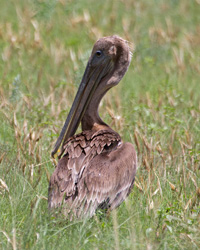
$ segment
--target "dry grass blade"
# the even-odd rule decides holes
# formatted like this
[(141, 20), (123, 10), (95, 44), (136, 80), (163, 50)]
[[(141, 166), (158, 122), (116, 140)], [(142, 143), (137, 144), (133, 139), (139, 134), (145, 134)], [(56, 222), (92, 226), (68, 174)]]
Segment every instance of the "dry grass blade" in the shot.
[(140, 146), (138, 137), (138, 133), (136, 130), (134, 133), (134, 137), (135, 143), (137, 147), (138, 154), (140, 154), (141, 150), (140, 151)]
[(142, 138), (145, 146), (147, 150), (147, 151), (150, 155), (151, 151), (151, 147), (146, 138), (143, 136), (143, 138)]
[(157, 182), (158, 188), (160, 192), (160, 196), (163, 197), (163, 192), (161, 187), (160, 180), (158, 176), (154, 170), (154, 173), (157, 179)]
[(185, 193), (186, 185), (186, 175), (185, 168), (186, 160), (186, 156), (184, 148), (184, 146), (181, 140), (179, 138), (179, 144), (180, 142), (183, 158), (182, 167), (183, 179), (184, 191)]
[(9, 189), (6, 183), (0, 178), (0, 188), (1, 188), (9, 193)]
[(191, 204), (192, 200), (192, 199), (190, 198), (187, 203), (185, 207), (184, 208), (186, 211)]
[(15, 250), (17, 250), (16, 241), (16, 233), (14, 228), (13, 231), (13, 242), (5, 231), (0, 230), (0, 234), (1, 232), (6, 238), (9, 244), (10, 243), (12, 245), (12, 249)]
[(4, 152), (0, 157), (0, 165), (3, 160), (6, 153)]
[(142, 192), (144, 192), (140, 184), (138, 184), (135, 180), (134, 185)]

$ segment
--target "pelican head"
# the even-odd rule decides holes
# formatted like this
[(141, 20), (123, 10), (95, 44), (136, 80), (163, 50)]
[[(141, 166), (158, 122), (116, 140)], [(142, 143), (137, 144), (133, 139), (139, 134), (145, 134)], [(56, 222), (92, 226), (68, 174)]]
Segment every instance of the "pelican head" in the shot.
[(99, 39), (95, 44), (88, 62), (82, 79), (77, 93), (67, 118), (57, 141), (53, 150), (51, 154), (53, 158), (59, 148), (61, 143), (65, 143), (68, 139), (70, 137), (74, 135), (81, 121), (83, 130), (92, 129), (94, 124), (99, 124), (106, 125), (100, 118), (98, 114), (98, 109), (99, 103), (102, 98), (109, 89), (118, 84), (126, 72), (129, 66), (131, 59), (132, 54), (128, 42), (117, 36), (110, 36), (108, 37), (104, 37)]

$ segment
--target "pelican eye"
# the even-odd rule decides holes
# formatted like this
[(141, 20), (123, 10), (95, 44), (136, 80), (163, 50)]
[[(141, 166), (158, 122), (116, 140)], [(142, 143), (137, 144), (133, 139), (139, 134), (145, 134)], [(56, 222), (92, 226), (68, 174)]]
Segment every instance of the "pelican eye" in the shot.
[(99, 50), (96, 51), (96, 56), (99, 57), (102, 55), (102, 52)]

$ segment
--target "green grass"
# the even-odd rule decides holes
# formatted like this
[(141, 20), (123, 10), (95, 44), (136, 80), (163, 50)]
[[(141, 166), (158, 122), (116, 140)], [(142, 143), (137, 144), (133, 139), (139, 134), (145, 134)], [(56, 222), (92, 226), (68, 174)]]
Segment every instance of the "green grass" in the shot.
[[(71, 1), (59, 0), (10, 1), (2, 0), (0, 11), (0, 142), (0, 249), (153, 249), (200, 249), (200, 65), (200, 4), (199, 0), (165, 1), (160, 0), (149, 1), (145, 0), (137, 1), (97, 1), (91, 0)], [(133, 43), (135, 50), (129, 70), (120, 84), (109, 92), (102, 102), (101, 115), (104, 120), (120, 133), (124, 141), (131, 141), (138, 151), (138, 167), (136, 184), (128, 199), (108, 218), (92, 218), (86, 221), (67, 222), (64, 218), (51, 216), (48, 212), (47, 201), (48, 180), (54, 169), (50, 153), (68, 112), (82, 75), (93, 44), (99, 37), (117, 34)]]

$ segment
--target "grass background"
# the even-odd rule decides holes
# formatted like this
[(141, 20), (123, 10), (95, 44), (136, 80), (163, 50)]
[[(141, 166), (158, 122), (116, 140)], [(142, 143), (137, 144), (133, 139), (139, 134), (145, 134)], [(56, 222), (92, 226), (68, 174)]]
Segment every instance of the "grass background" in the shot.
[[(200, 0), (174, 0), (108, 1), (82, 0), (78, 1), (32, 0), (1, 0), (0, 17), (0, 198), (0, 249), (180, 249), (199, 249), (200, 243), (200, 107)], [(135, 50), (129, 70), (121, 83), (107, 94), (101, 104), (101, 115), (104, 120), (120, 133), (124, 141), (129, 141), (135, 144), (138, 154), (138, 168), (135, 186), (129, 197), (110, 217), (99, 220), (95, 218), (85, 221), (67, 223), (64, 218), (55, 218), (48, 214), (47, 205), (48, 180), (54, 169), (50, 153), (68, 112), (94, 43), (99, 37), (117, 34), (133, 43)]]

